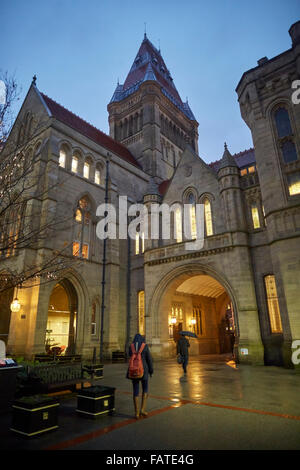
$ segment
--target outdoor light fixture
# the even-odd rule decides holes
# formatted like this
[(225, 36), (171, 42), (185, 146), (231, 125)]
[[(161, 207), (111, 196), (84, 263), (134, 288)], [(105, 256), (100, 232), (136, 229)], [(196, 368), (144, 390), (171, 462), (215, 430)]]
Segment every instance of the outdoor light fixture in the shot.
[(14, 312), (18, 312), (20, 311), (21, 305), (19, 301), (16, 296), (16, 298), (13, 301), (10, 306), (11, 311)]

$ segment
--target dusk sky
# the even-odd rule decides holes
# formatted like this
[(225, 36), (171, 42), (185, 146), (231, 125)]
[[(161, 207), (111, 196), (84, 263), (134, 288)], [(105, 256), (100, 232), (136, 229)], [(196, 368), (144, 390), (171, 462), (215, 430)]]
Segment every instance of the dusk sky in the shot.
[(252, 146), (251, 133), (241, 118), (235, 89), (243, 73), (257, 65), (257, 60), (265, 56), (271, 58), (291, 47), (291, 40), (287, 29), (300, 18), (300, 0), (229, 0), (225, 1), (167, 0), (154, 0), (147, 2), (123, 0), (108, 1), (94, 0), (26, 0), (0, 0), (1, 34), (1, 51), (0, 68), (14, 75), (22, 88), (20, 104), (26, 94), (33, 75), (37, 74), (37, 86), (42, 92), (108, 134), (108, 121), (107, 106), (112, 96), (118, 80), (123, 84), (143, 38), (145, 21), (148, 37), (157, 48), (160, 42), (162, 56), (173, 77), (175, 85), (183, 101), (188, 97), (189, 104), (199, 124), (199, 154), (207, 162), (219, 159), (223, 154), (224, 140), (233, 154)]

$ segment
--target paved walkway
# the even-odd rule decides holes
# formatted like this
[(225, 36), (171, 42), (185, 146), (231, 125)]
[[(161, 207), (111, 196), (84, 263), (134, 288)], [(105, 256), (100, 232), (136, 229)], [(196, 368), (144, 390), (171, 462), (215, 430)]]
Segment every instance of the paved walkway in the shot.
[(86, 419), (76, 414), (76, 395), (60, 395), (59, 427), (57, 431), (28, 440), (13, 434), (9, 431), (11, 414), (1, 416), (0, 433), (0, 449), (44, 449), (89, 450), (94, 449), (117, 450), (178, 450), (249, 449), (253, 450), (300, 449), (300, 376), (293, 371), (275, 367), (236, 366), (227, 356), (203, 356), (198, 359), (192, 359), (189, 364), (187, 377), (183, 378), (181, 367), (174, 361), (156, 362), (154, 374), (150, 381), (148, 405), (148, 417), (137, 420), (133, 419), (133, 409), (130, 380), (125, 379), (127, 364), (108, 364), (104, 366), (104, 377), (99, 384), (116, 387), (116, 413), (112, 416), (104, 416), (96, 420)]

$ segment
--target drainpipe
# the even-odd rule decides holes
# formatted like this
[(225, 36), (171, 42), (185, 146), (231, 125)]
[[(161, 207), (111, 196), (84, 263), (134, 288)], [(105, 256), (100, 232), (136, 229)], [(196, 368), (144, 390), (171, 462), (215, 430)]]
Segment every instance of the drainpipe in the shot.
[[(106, 273), (106, 246), (107, 238), (104, 238), (103, 243), (103, 248), (102, 271), (102, 291), (101, 314), (101, 321), (100, 344), (100, 362), (104, 361), (103, 360), (103, 331), (104, 321), (105, 299), (105, 295)], [(106, 170), (105, 193), (105, 204), (109, 203), (108, 202), (108, 192), (109, 170), (109, 161), (107, 158), (106, 163)]]

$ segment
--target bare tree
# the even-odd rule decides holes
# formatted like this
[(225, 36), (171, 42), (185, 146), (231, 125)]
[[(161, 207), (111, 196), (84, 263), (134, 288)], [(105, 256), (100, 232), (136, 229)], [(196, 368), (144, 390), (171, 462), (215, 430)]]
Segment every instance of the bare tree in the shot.
[(58, 231), (67, 231), (72, 228), (73, 218), (72, 213), (67, 220), (59, 215), (59, 200), (54, 206), (51, 200), (51, 195), (57, 195), (59, 187), (64, 184), (64, 180), (59, 182), (51, 177), (53, 170), (53, 162), (48, 163), (49, 138), (37, 146), (37, 136), (50, 125), (47, 120), (37, 119), (29, 112), (21, 122), (14, 122), (14, 109), (16, 102), (19, 98), (20, 91), (14, 77), (10, 77), (7, 73), (0, 73), (0, 79), (5, 83), (6, 91), (6, 102), (0, 105), (0, 264), (0, 292), (18, 286), (29, 287), (38, 283), (48, 282), (61, 276), (74, 262), (78, 263), (80, 259), (72, 257), (72, 242), (67, 241), (58, 249), (54, 248), (53, 240), (57, 238)]

